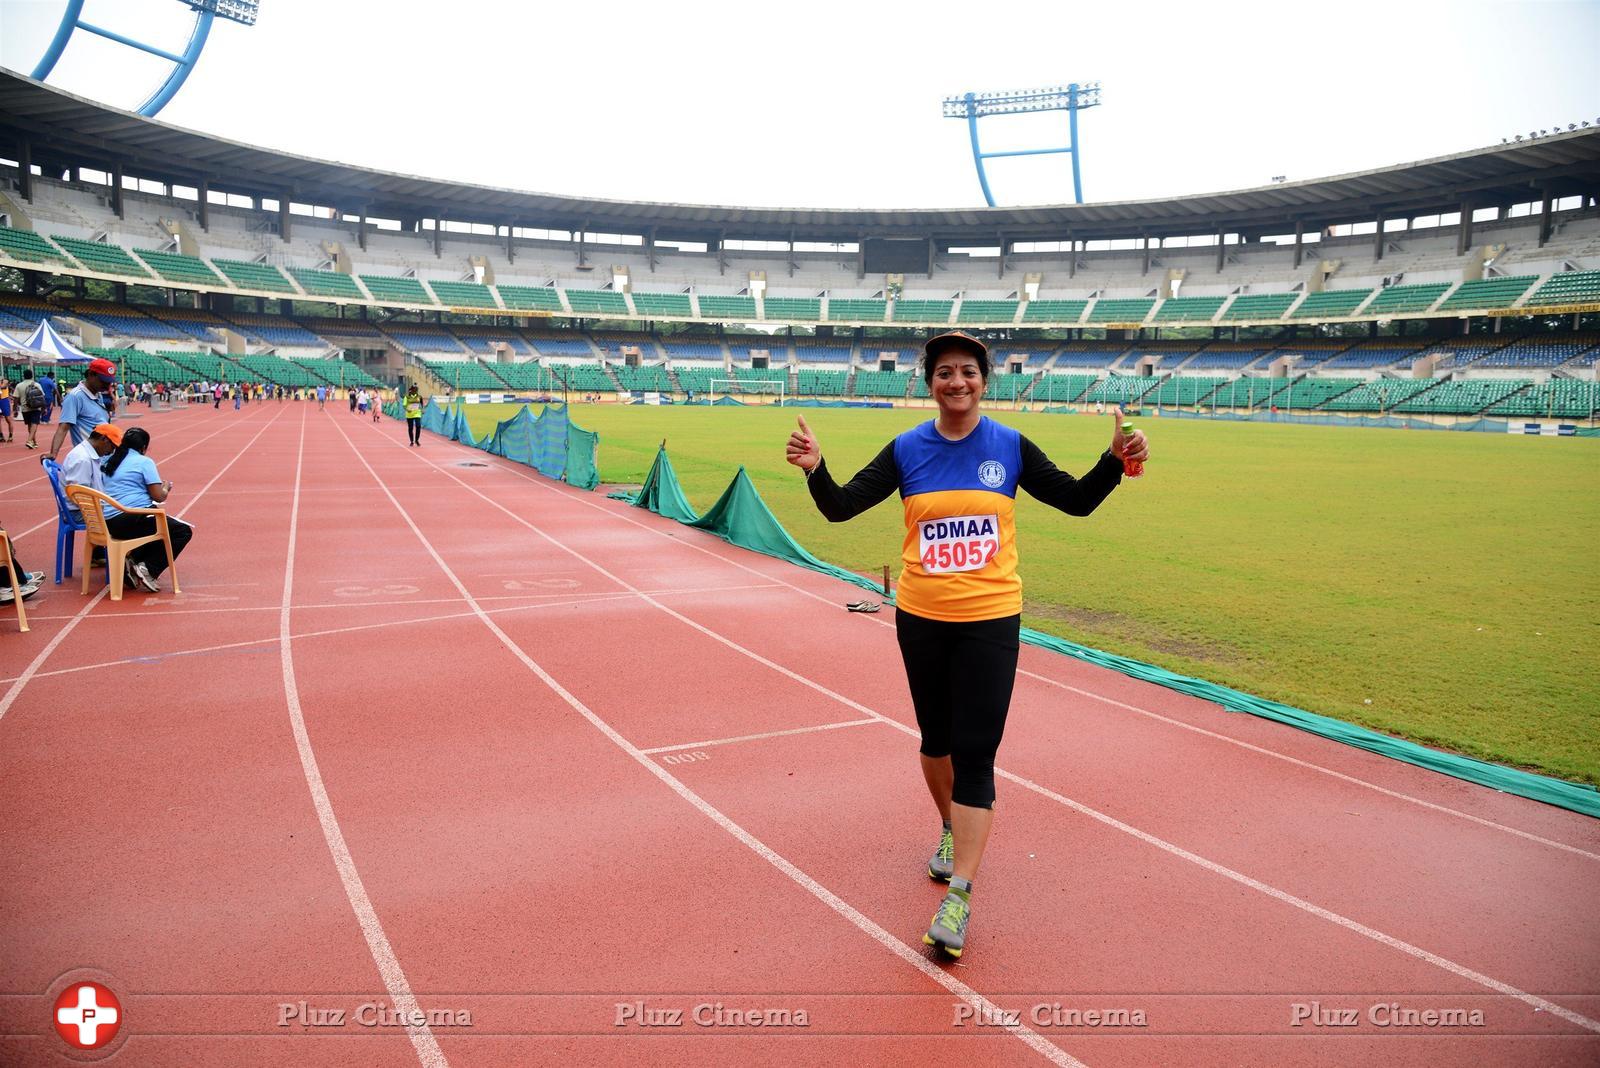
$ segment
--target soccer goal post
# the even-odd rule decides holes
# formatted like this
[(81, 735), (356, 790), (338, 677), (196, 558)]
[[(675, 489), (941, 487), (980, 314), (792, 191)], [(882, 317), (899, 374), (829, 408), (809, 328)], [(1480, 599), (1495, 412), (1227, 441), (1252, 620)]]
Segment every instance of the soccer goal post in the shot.
[[(744, 403), (775, 403), (779, 406), (786, 404), (787, 384), (781, 379), (744, 380), (740, 379), (711, 379), (709, 383), (709, 402), (714, 405), (720, 397), (729, 397)], [(773, 398), (773, 400), (764, 400), (760, 398)]]

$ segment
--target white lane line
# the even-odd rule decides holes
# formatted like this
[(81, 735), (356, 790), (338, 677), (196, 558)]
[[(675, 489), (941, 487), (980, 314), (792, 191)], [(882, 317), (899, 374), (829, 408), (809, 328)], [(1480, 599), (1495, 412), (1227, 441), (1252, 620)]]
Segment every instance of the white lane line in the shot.
[[(0, 699), (0, 719), (3, 719), (23, 690), (49, 656), (89, 613), (97, 605), (109, 595), (109, 585), (101, 589), (46, 645)], [(233, 458), (229, 460), (175, 517), (181, 518), (189, 512), (209, 490), (255, 442), (272, 424), (270, 419)]]
[[(1026, 677), (1064, 688), (1110, 705), (1134, 712), (1270, 757), (1412, 804), (1593, 860), (1600, 860), (1598, 854), (1482, 817), (1394, 790), (1330, 768), (1186, 723), (1145, 708), (1072, 687), (1045, 676), (1023, 669), (1018, 673)], [(695, 540), (681, 538), (578, 495), (579, 491), (561, 489), (540, 476), (530, 475), (507, 462), (495, 466), (527, 481), (539, 488), (595, 510), (601, 513), (770, 581), (820, 603), (837, 607), (837, 601), (721, 554), (718, 549), (728, 546), (718, 538), (712, 546), (697, 544)], [(872, 616), (868, 622), (893, 629), (894, 623)], [(780, 561), (773, 561), (776, 566), (789, 566)]]
[[(24, 454), (0, 463), (0, 468), (27, 461), (31, 461), (36, 468), (40, 460), (48, 455), (48, 442), (44, 442), (38, 450), (26, 450)], [(8, 493), (12, 490), (35, 484), (37, 479), (32, 478), (0, 490), (0, 493)], [(137, 426), (138, 423), (124, 419), (123, 426)], [(50, 428), (50, 436), (54, 435), (54, 427), (59, 424), (48, 424)], [(229, 425), (225, 425), (215, 433), (229, 428)], [(70, 433), (67, 442), (71, 443)], [(19, 443), (19, 449), (24, 448)], [(177, 455), (176, 451), (170, 455)], [(38, 477), (43, 477), (41, 472)]]
[(1568, 852), (1595, 861), (1600, 861), (1600, 855), (1580, 848), (1395, 791), (1307, 761), (1216, 732), (1146, 709), (1095, 693), (1021, 668), (1019, 674), (1099, 702), (1144, 716), (1269, 757), (1301, 767), (1405, 801), (1547, 846)]
[(847, 727), (881, 723), (882, 719), (872, 718), (863, 718), (852, 720), (784, 730), (641, 749), (642, 753), (653, 754), (709, 747), (834, 730)]
[[(320, 826), (348, 900), (387, 989), (402, 1019), (411, 1020), (425, 1019), (412, 992), (359, 875), (333, 810), (309, 739), (297, 687), (292, 650), (291, 611), (306, 420), (303, 413), (289, 528), (289, 535), (279, 627), (282, 674), (286, 700), (299, 759), (310, 791)], [(427, 1024), (406, 1023), (406, 1029), (420, 1062), (428, 1068), (447, 1065), (447, 1060)]]
[[(1600, 1032), (1600, 1022), (1589, 1018), (1326, 909), (1299, 898), (1191, 852), (996, 766), (995, 774), (1176, 856), (1314, 915), (1334, 923), (1456, 975), (1522, 1001), (1589, 1030)], [(779, 664), (698, 623), (640, 591), (640, 598), (703, 634), (781, 674), (867, 716), (877, 719), (913, 737), (918, 737), (918, 731)], [(519, 523), (624, 588), (633, 589), (624, 580), (425, 457), (420, 459)]]
[[(981, 1019), (1006, 1019), (989, 1000), (894, 937), (889, 932), (766, 845), (681, 782), (644, 751), (635, 746), (562, 685), (522, 649), (478, 604), (399, 501), (391, 494), (366, 459), (340, 428), (356, 457), (385, 492), (394, 507), (441, 570), (459, 590), (462, 598), (502, 644), (546, 685), (616, 745), (709, 819), (878, 943), (978, 1011)], [(1007, 1023), (1004, 1029), (1055, 1064), (1068, 1068), (1087, 1068), (1083, 1064), (1033, 1030), (1019, 1023)]]

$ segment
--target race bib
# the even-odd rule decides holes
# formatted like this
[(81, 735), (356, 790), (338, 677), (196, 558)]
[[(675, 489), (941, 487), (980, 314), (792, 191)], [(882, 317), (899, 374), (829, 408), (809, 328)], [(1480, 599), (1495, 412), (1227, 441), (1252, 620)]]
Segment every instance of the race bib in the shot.
[(918, 524), (920, 541), (920, 561), (925, 573), (941, 573), (975, 571), (987, 565), (1000, 550), (1000, 530), (997, 515), (962, 516), (922, 521)]

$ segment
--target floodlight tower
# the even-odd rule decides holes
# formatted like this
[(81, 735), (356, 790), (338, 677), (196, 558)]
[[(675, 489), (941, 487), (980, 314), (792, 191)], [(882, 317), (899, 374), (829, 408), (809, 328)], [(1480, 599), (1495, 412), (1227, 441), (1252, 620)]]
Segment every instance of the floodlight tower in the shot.
[(183, 54), (176, 54), (82, 20), (81, 15), (84, 0), (68, 0), (62, 19), (52, 40), (30, 76), (36, 80), (45, 81), (64, 51), (75, 30), (81, 29), (120, 44), (166, 59), (174, 65), (166, 79), (136, 111), (141, 115), (152, 118), (169, 102), (182, 86), (193, 69), (206, 43), (213, 20), (216, 16), (246, 25), (255, 24), (259, 0), (178, 0), (196, 13), (196, 21)]
[[(1083, 203), (1078, 142), (1078, 111), (1101, 103), (1101, 85), (1097, 82), (1037, 89), (964, 94), (943, 99), (943, 112), (945, 117), (966, 119), (979, 181), (988, 206), (996, 206), (985, 172), (984, 160), (993, 158), (1067, 153), (1071, 155), (1075, 203)], [(979, 118), (997, 115), (1019, 114), (1067, 110), (1069, 118), (1069, 143), (1063, 147), (993, 152), (981, 151), (977, 123)]]

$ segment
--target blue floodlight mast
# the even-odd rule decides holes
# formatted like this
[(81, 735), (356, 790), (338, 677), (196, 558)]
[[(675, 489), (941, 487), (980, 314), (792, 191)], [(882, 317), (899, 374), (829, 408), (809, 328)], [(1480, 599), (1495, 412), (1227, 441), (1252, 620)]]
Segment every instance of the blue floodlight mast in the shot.
[(252, 26), (257, 18), (258, 0), (178, 0), (196, 13), (196, 22), (183, 54), (176, 54), (82, 20), (81, 15), (84, 0), (68, 0), (62, 19), (52, 40), (30, 76), (36, 80), (45, 81), (64, 51), (75, 30), (80, 29), (169, 61), (175, 66), (165, 80), (136, 111), (142, 116), (153, 117), (175, 96), (188, 77), (205, 46), (215, 16)]
[[(1071, 154), (1075, 203), (1083, 203), (1078, 139), (1078, 111), (1101, 103), (1101, 83), (1093, 82), (1082, 85), (1073, 82), (1064, 87), (983, 93), (967, 93), (943, 100), (944, 117), (967, 119), (975, 164), (981, 188), (988, 206), (995, 206), (983, 162), (992, 158), (1057, 154)], [(1069, 143), (1063, 147), (993, 152), (982, 152), (977, 124), (979, 118), (997, 115), (1029, 113), (1066, 110), (1069, 117)]]

